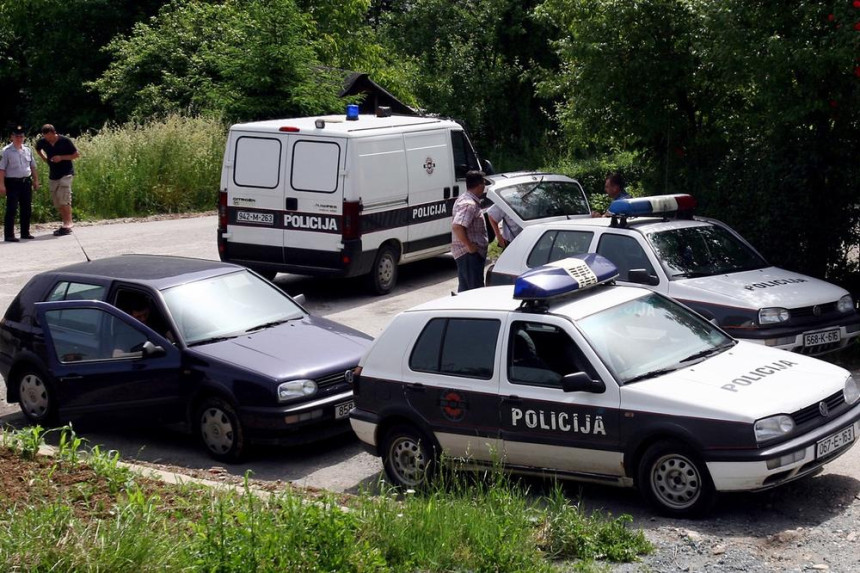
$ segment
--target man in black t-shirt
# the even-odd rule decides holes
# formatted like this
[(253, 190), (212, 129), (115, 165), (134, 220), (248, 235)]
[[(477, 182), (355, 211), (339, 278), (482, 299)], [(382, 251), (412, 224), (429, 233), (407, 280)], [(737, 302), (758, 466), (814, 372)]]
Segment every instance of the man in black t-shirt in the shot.
[(73, 224), (72, 219), (71, 197), (72, 193), (71, 186), (74, 173), (74, 167), (72, 161), (79, 157), (79, 153), (71, 139), (56, 133), (54, 126), (50, 124), (44, 124), (41, 129), (42, 137), (36, 144), (36, 150), (41, 159), (47, 162), (49, 167), (50, 190), (53, 203), (59, 212), (62, 220), (62, 226), (53, 233), (57, 235), (67, 235), (71, 233)]

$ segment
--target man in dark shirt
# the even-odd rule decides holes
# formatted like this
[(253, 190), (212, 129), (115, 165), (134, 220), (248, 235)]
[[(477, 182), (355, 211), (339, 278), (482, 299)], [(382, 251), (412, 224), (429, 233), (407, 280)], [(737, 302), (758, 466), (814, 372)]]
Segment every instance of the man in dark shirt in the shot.
[(67, 235), (71, 233), (73, 224), (72, 219), (71, 197), (72, 193), (71, 186), (74, 173), (74, 167), (72, 161), (79, 157), (79, 153), (72, 140), (57, 133), (53, 125), (46, 124), (41, 127), (42, 138), (36, 143), (36, 150), (41, 159), (47, 162), (49, 166), (50, 189), (53, 203), (59, 212), (62, 220), (62, 226), (53, 233), (57, 235)]

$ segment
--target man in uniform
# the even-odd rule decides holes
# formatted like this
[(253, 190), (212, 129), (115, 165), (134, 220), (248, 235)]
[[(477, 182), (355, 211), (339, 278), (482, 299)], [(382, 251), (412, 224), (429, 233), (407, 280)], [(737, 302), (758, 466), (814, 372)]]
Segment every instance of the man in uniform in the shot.
[(481, 199), (487, 182), (482, 171), (468, 171), (466, 175), (467, 192), (459, 196), (453, 206), (452, 235), (452, 246), (451, 251), (457, 265), (459, 283), (458, 292), (484, 287), (484, 267), (487, 255), (488, 238), (481, 205)]
[(72, 193), (71, 186), (75, 168), (71, 162), (79, 157), (79, 153), (71, 139), (56, 133), (54, 126), (50, 124), (46, 124), (41, 127), (42, 138), (36, 143), (36, 149), (41, 159), (47, 162), (49, 166), (50, 189), (53, 203), (61, 215), (62, 226), (53, 232), (55, 236), (67, 235), (71, 233), (73, 224), (72, 219), (71, 197)]
[(24, 128), (19, 125), (12, 129), (11, 143), (3, 148), (0, 158), (0, 195), (6, 195), (6, 211), (4, 221), (4, 238), (6, 242), (19, 242), (14, 233), (14, 223), (17, 211), (20, 205), (20, 234), (22, 239), (34, 239), (29, 230), (32, 207), (32, 190), (40, 188), (36, 164), (32, 152), (28, 146), (24, 145)]

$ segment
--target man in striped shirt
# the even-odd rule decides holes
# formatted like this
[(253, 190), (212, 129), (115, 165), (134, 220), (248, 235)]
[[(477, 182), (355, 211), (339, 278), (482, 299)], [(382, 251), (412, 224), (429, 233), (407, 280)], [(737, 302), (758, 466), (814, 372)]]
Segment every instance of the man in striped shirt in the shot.
[(488, 183), (482, 171), (468, 171), (466, 175), (467, 192), (458, 197), (453, 206), (452, 235), (452, 246), (451, 251), (457, 265), (459, 283), (458, 292), (484, 287), (484, 267), (487, 255), (488, 237), (481, 206), (481, 198)]

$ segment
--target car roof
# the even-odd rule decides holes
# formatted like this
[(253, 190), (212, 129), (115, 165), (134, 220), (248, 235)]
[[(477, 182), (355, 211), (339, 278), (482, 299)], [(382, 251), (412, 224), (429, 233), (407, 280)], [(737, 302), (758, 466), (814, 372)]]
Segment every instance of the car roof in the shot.
[[(350, 137), (376, 135), (406, 131), (417, 131), (424, 130), (430, 127), (459, 127), (454, 121), (435, 117), (407, 116), (392, 115), (387, 117), (380, 117), (362, 113), (356, 121), (347, 121), (345, 115), (324, 115), (309, 117), (276, 119), (245, 123), (233, 125), (230, 130), (251, 131), (269, 133), (275, 133), (280, 132), (282, 128), (293, 128), (298, 129), (299, 133), (323, 136), (330, 135), (338, 135)], [(318, 120), (323, 120), (325, 124), (324, 128), (317, 128), (314, 123)]]
[[(606, 284), (593, 287), (575, 294), (560, 297), (548, 300), (550, 313), (564, 315), (576, 320), (592, 314), (596, 312), (652, 293), (649, 289), (633, 286), (619, 286), (612, 284)], [(482, 311), (509, 312), (516, 311), (522, 304), (521, 300), (514, 299), (513, 295), (514, 287), (509, 285), (475, 289), (459, 293), (455, 296), (442, 297), (411, 308), (407, 312)]]
[[(708, 226), (718, 224), (711, 219), (697, 217), (692, 219), (683, 218), (679, 219), (675, 218), (668, 219), (659, 217), (637, 217), (627, 219), (625, 225), (612, 228), (616, 230), (630, 230), (656, 232), (673, 229)], [(551, 221), (531, 226), (538, 229), (556, 228), (561, 229), (568, 228), (577, 228), (582, 227), (595, 228), (599, 227), (608, 228), (612, 226), (612, 217), (599, 217), (595, 218), (581, 218), (565, 220)]]
[(149, 285), (158, 290), (197, 280), (230, 273), (242, 270), (241, 266), (211, 260), (160, 255), (127, 254), (77, 263), (49, 271), (42, 274), (60, 274), (125, 280)]
[(506, 186), (524, 183), (536, 182), (542, 179), (553, 181), (563, 181), (576, 182), (576, 180), (564, 174), (536, 171), (517, 171), (491, 175), (485, 177), (496, 186)]

